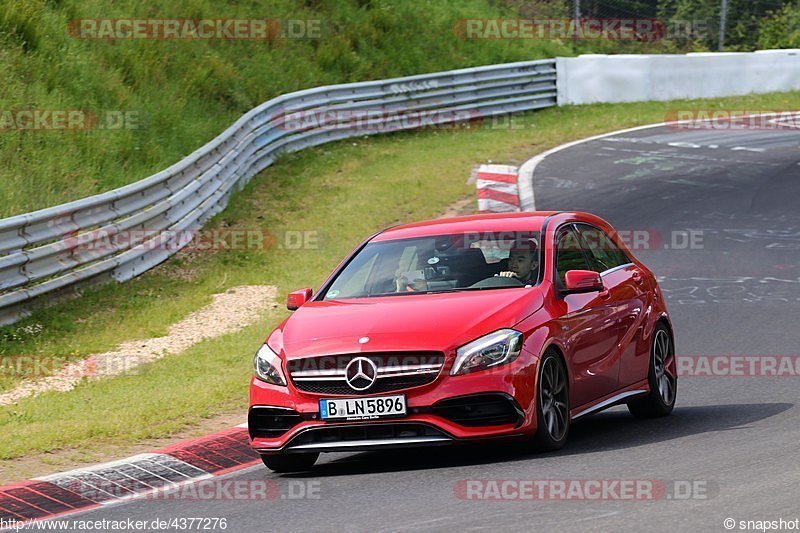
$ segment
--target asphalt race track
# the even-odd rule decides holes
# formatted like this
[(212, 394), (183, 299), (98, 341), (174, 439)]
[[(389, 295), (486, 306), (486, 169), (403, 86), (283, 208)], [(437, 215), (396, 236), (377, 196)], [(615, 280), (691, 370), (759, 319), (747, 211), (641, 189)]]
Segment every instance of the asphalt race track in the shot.
[[(279, 476), (260, 466), (221, 479), (277, 482), (283, 496), (271, 499), (157, 500), (132, 501), (75, 516), (86, 519), (140, 519), (188, 517), (225, 517), (228, 531), (311, 530), (381, 531), (477, 529), (559, 531), (725, 531), (722, 521), (800, 519), (800, 409), (800, 378), (784, 369), (781, 377), (681, 376), (677, 408), (667, 419), (637, 421), (621, 406), (574, 424), (566, 449), (546, 456), (510, 447), (421, 449), (392, 452), (323, 455), (312, 474)], [(536, 207), (543, 210), (584, 210), (594, 212), (638, 240), (636, 253), (660, 276), (674, 322), (679, 356), (724, 356), (713, 361), (732, 362), (731, 356), (800, 355), (800, 130), (686, 130), (658, 127), (587, 142), (553, 154), (539, 165), (533, 177)], [(467, 500), (458, 489), (468, 480), (653, 480), (668, 492), (653, 500)], [(310, 492), (319, 498), (293, 498)]]

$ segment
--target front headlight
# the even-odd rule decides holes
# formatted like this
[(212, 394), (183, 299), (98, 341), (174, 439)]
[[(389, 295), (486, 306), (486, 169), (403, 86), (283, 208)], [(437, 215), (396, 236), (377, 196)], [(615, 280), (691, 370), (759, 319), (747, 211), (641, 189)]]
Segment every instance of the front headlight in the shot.
[(286, 381), (281, 366), (281, 361), (278, 355), (273, 352), (266, 343), (256, 353), (254, 361), (254, 368), (256, 376), (260, 379), (268, 383), (282, 386), (286, 386)]
[(463, 374), (509, 363), (517, 358), (522, 348), (522, 333), (512, 329), (503, 329), (484, 336), (458, 348), (455, 362), (450, 375)]

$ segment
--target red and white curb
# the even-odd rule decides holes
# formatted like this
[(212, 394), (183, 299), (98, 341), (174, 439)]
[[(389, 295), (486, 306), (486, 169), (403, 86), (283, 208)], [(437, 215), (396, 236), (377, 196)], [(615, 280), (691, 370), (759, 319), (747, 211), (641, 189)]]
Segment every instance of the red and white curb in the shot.
[(517, 167), (506, 165), (484, 164), (478, 166), (475, 172), (479, 212), (483, 213), (498, 212), (515, 212), (520, 211), (520, 200), (518, 192), (518, 186)]
[(36, 521), (76, 512), (175, 489), (184, 484), (199, 481), (251, 466), (260, 462), (260, 458), (250, 447), (246, 428), (240, 426), (202, 437), (185, 441), (148, 453), (137, 455), (129, 458), (16, 483), (0, 488), (0, 518), (4, 523)]

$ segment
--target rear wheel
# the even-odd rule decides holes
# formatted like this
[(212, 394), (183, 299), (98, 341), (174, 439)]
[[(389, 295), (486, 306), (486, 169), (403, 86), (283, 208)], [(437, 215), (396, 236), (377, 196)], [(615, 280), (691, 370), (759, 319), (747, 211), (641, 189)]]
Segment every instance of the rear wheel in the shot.
[(318, 458), (319, 453), (310, 453), (308, 454), (265, 455), (262, 455), (261, 458), (266, 467), (275, 472), (280, 473), (285, 473), (305, 471), (310, 470)]
[(567, 378), (567, 374), (562, 361), (553, 351), (545, 353), (540, 364), (538, 385), (536, 397), (537, 429), (534, 442), (537, 447), (545, 451), (553, 451), (561, 448), (565, 445), (569, 431), (569, 404)]
[(648, 374), (648, 380), (650, 391), (647, 396), (628, 402), (629, 411), (637, 418), (643, 418), (660, 417), (669, 415), (674, 407), (677, 391), (677, 378), (675, 374), (675, 360), (674, 347), (668, 330), (664, 324), (658, 324), (654, 332), (650, 364)]

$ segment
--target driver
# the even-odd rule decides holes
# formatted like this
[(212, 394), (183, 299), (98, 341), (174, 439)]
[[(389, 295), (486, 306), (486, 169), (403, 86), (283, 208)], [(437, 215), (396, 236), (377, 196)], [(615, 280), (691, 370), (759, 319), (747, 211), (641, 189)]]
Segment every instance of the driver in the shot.
[(509, 251), (508, 266), (509, 270), (501, 272), (497, 275), (503, 277), (514, 277), (524, 284), (529, 285), (533, 285), (537, 281), (538, 275), (538, 244), (534, 239), (530, 239), (527, 243), (517, 245)]
[(422, 292), (427, 290), (427, 281), (426, 281), (423, 270), (415, 270), (417, 271), (405, 272), (396, 271), (395, 278), (395, 292)]

